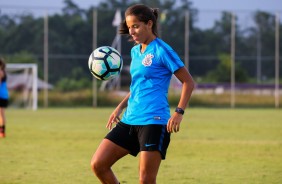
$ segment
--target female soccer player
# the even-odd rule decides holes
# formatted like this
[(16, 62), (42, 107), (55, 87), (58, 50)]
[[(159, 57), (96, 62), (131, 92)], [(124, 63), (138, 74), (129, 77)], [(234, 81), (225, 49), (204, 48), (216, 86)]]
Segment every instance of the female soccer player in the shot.
[(4, 60), (0, 58), (0, 138), (4, 138), (5, 136), (5, 127), (6, 119), (4, 110), (8, 105), (8, 98), (9, 98), (7, 86), (6, 82), (7, 76), (6, 78), (5, 65), (6, 67)]
[[(111, 169), (112, 165), (118, 160), (128, 154), (135, 156), (140, 152), (139, 177), (140, 183), (152, 184), (156, 183), (156, 179), (161, 160), (165, 159), (166, 153), (170, 140), (170, 133), (179, 131), (185, 108), (190, 98), (194, 85), (193, 79), (185, 67), (179, 57), (172, 48), (158, 37), (157, 26), (158, 10), (150, 8), (144, 5), (133, 5), (126, 10), (125, 15), (125, 19), (120, 27), (120, 34), (130, 35), (132, 39), (136, 44), (131, 51), (131, 57), (132, 59), (130, 69), (132, 80), (129, 93), (116, 108), (110, 116), (106, 127), (111, 130), (102, 141), (93, 156), (91, 162), (91, 166), (93, 171), (102, 183), (106, 184), (118, 184), (119, 182)], [(182, 90), (180, 99), (177, 107), (174, 113), (170, 117), (170, 110), (167, 97), (170, 80), (173, 74), (182, 82)], [(124, 108), (127, 109), (120, 120), (120, 116)], [(113, 124), (117, 124), (113, 129)]]

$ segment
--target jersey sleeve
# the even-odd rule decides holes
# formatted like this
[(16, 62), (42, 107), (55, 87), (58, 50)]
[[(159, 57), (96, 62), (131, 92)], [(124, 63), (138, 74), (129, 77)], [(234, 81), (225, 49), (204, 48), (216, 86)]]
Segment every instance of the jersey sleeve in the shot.
[(164, 48), (164, 49), (160, 57), (163, 59), (161, 59), (164, 65), (173, 73), (180, 68), (181, 68), (185, 65), (184, 64), (175, 51), (171, 48)]

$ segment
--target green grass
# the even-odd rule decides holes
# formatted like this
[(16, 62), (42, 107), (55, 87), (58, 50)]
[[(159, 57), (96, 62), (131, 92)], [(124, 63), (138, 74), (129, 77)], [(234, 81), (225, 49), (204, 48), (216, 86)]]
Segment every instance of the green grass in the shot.
[[(158, 177), (158, 183), (164, 184), (282, 184), (282, 110), (268, 109), (207, 109), (193, 108), (187, 110), (179, 133), (173, 134), (166, 160), (162, 162)], [(86, 108), (60, 109), (41, 109), (37, 111), (7, 109), (7, 137), (0, 140), (0, 184), (86, 184), (99, 183), (90, 170), (90, 160), (99, 143), (107, 132), (105, 125), (112, 108), (96, 109)], [(138, 157), (127, 156), (116, 164), (113, 169), (122, 183), (133, 184), (138, 182)]]

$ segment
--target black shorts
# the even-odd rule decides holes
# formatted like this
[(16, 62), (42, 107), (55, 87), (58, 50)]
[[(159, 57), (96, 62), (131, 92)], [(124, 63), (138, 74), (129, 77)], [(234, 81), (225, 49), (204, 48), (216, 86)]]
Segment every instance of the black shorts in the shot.
[(8, 101), (9, 100), (5, 99), (0, 98), (0, 107), (5, 108), (8, 106)]
[(143, 126), (135, 125), (130, 125), (119, 122), (106, 136), (105, 138), (110, 140), (116, 144), (126, 149), (130, 152), (131, 155), (136, 156), (141, 151), (159, 151), (163, 160), (165, 158), (168, 146), (170, 142), (170, 133), (167, 132), (166, 125), (141, 125)]

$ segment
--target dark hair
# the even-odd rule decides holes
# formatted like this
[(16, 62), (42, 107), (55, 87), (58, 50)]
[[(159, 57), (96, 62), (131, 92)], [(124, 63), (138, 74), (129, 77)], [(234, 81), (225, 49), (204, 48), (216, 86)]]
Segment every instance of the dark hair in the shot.
[[(159, 12), (157, 8), (151, 8), (145, 5), (139, 4), (129, 7), (125, 12), (125, 17), (129, 15), (131, 15), (136, 16), (138, 20), (147, 24), (150, 19), (153, 22), (152, 31), (155, 36), (158, 36), (157, 23)], [(124, 20), (120, 25), (119, 29), (119, 33), (122, 34), (129, 34), (129, 30), (126, 23), (126, 20)]]
[(3, 58), (0, 58), (0, 69), (5, 70), (6, 66), (6, 65)]

